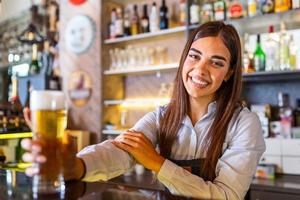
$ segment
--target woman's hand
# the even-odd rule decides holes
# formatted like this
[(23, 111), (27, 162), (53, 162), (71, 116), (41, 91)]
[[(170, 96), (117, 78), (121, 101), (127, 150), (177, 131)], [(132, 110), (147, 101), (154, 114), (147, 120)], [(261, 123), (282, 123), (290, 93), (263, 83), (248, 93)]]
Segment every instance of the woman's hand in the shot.
[[(60, 145), (61, 150), (61, 154), (63, 162), (63, 168), (64, 176), (65, 180), (79, 179), (84, 176), (85, 170), (84, 163), (82, 159), (76, 157), (76, 142), (72, 141), (72, 136), (66, 135), (67, 138), (65, 143)], [(43, 153), (43, 146), (44, 146), (42, 141), (37, 141), (26, 138), (22, 140), (21, 144), (22, 148), (26, 150), (27, 152), (23, 154), (22, 159), (26, 162), (30, 162), (40, 164), (47, 163), (47, 157)], [(39, 173), (39, 169), (37, 165), (32, 165), (26, 169), (25, 173), (29, 176), (33, 176)], [(28, 126), (32, 129), (32, 125), (30, 116), (30, 112), (29, 108), (24, 108), (23, 112), (25, 120)], [(48, 151), (45, 148), (44, 151)]]
[(150, 140), (144, 136), (144, 134), (140, 132), (128, 131), (127, 132), (118, 136), (112, 143), (119, 148), (124, 150), (131, 154), (138, 162), (148, 169), (149, 169), (157, 173), (158, 173), (165, 159), (157, 153)]
[[(83, 177), (85, 172), (85, 168), (83, 160), (77, 157), (76, 156), (76, 149), (72, 144), (68, 143), (69, 144), (63, 144), (61, 148), (61, 157), (63, 165), (63, 169), (64, 177), (65, 180), (71, 180), (75, 179), (78, 180), (82, 177)], [(42, 154), (43, 150), (43, 145), (37, 141), (34, 141), (30, 139), (27, 138), (22, 140), (21, 144), (22, 148), (26, 150), (27, 152), (23, 154), (22, 159), (26, 162), (30, 162), (38, 164), (44, 164), (48, 161), (46, 156)], [(26, 175), (31, 177), (40, 173), (38, 165), (33, 165), (29, 167), (25, 170)]]

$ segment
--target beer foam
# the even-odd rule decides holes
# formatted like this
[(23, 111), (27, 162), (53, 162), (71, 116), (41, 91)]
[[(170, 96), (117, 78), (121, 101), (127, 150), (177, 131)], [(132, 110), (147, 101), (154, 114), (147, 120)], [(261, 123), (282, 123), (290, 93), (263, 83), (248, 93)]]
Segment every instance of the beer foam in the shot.
[(65, 96), (63, 92), (62, 91), (46, 90), (35, 90), (31, 92), (30, 97), (30, 109), (33, 110), (58, 110), (65, 109), (66, 107), (65, 100)]

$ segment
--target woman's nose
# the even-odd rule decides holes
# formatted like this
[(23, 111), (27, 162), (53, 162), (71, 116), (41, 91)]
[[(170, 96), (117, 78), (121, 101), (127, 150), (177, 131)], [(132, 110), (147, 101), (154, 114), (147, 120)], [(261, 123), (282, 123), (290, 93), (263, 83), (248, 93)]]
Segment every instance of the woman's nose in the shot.
[(196, 64), (195, 69), (202, 73), (206, 73), (208, 71), (209, 61), (207, 59), (203, 59), (201, 60)]

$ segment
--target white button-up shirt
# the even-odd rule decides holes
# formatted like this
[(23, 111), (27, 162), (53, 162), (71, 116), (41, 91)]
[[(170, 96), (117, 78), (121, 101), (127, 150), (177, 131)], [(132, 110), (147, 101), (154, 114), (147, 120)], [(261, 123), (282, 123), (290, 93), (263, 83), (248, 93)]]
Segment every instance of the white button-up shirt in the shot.
[[(241, 109), (243, 110), (238, 109), (235, 113), (229, 124), (227, 134), (223, 146), (223, 153), (217, 163), (215, 171), (217, 177), (212, 181), (204, 181), (201, 177), (194, 175), (186, 170), (167, 159), (166, 159), (157, 175), (159, 181), (167, 187), (172, 194), (181, 195), (198, 198), (227, 199), (231, 200), (238, 199), (243, 199), (248, 189), (260, 158), (265, 149), (265, 145), (262, 133), (261, 125), (257, 116), (246, 108)], [(85, 181), (107, 180), (122, 174), (128, 171), (134, 166), (135, 162), (134, 158), (126, 152), (116, 147), (109, 140), (98, 144), (89, 146), (79, 152), (77, 156), (83, 159), (86, 166), (86, 174), (84, 178)], [(216, 108), (216, 101), (209, 104), (207, 113), (193, 126), (189, 117), (186, 116), (179, 131), (178, 137), (172, 147), (171, 158), (175, 160), (187, 160), (205, 158), (203, 146), (205, 137), (214, 119)], [(157, 143), (157, 134), (159, 126), (159, 117), (165, 107), (159, 107), (156, 111), (146, 114), (143, 118), (138, 121), (132, 129), (144, 133), (156, 147)]]

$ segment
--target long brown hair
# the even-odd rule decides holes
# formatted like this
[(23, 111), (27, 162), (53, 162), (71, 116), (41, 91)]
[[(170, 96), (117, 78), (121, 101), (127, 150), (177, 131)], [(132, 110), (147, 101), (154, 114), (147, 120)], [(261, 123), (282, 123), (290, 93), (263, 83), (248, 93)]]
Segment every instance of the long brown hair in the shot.
[(203, 174), (205, 179), (211, 181), (216, 177), (215, 172), (216, 164), (222, 153), (222, 146), (226, 136), (228, 125), (236, 108), (240, 105), (239, 101), (242, 87), (242, 75), (241, 46), (239, 37), (237, 32), (233, 26), (220, 21), (206, 23), (198, 27), (191, 35), (188, 39), (182, 54), (179, 67), (174, 82), (174, 88), (170, 102), (160, 118), (160, 125), (158, 134), (160, 154), (166, 158), (170, 158), (172, 145), (176, 139), (184, 118), (189, 112), (189, 96), (184, 86), (182, 78), (182, 71), (184, 63), (190, 48), (193, 42), (201, 38), (208, 37), (220, 37), (224, 44), (228, 49), (231, 55), (230, 68), (233, 72), (228, 80), (224, 81), (216, 93), (216, 98), (217, 106), (214, 120), (206, 137), (204, 146), (203, 148), (206, 153), (206, 158), (203, 165), (201, 167), (201, 174)]

